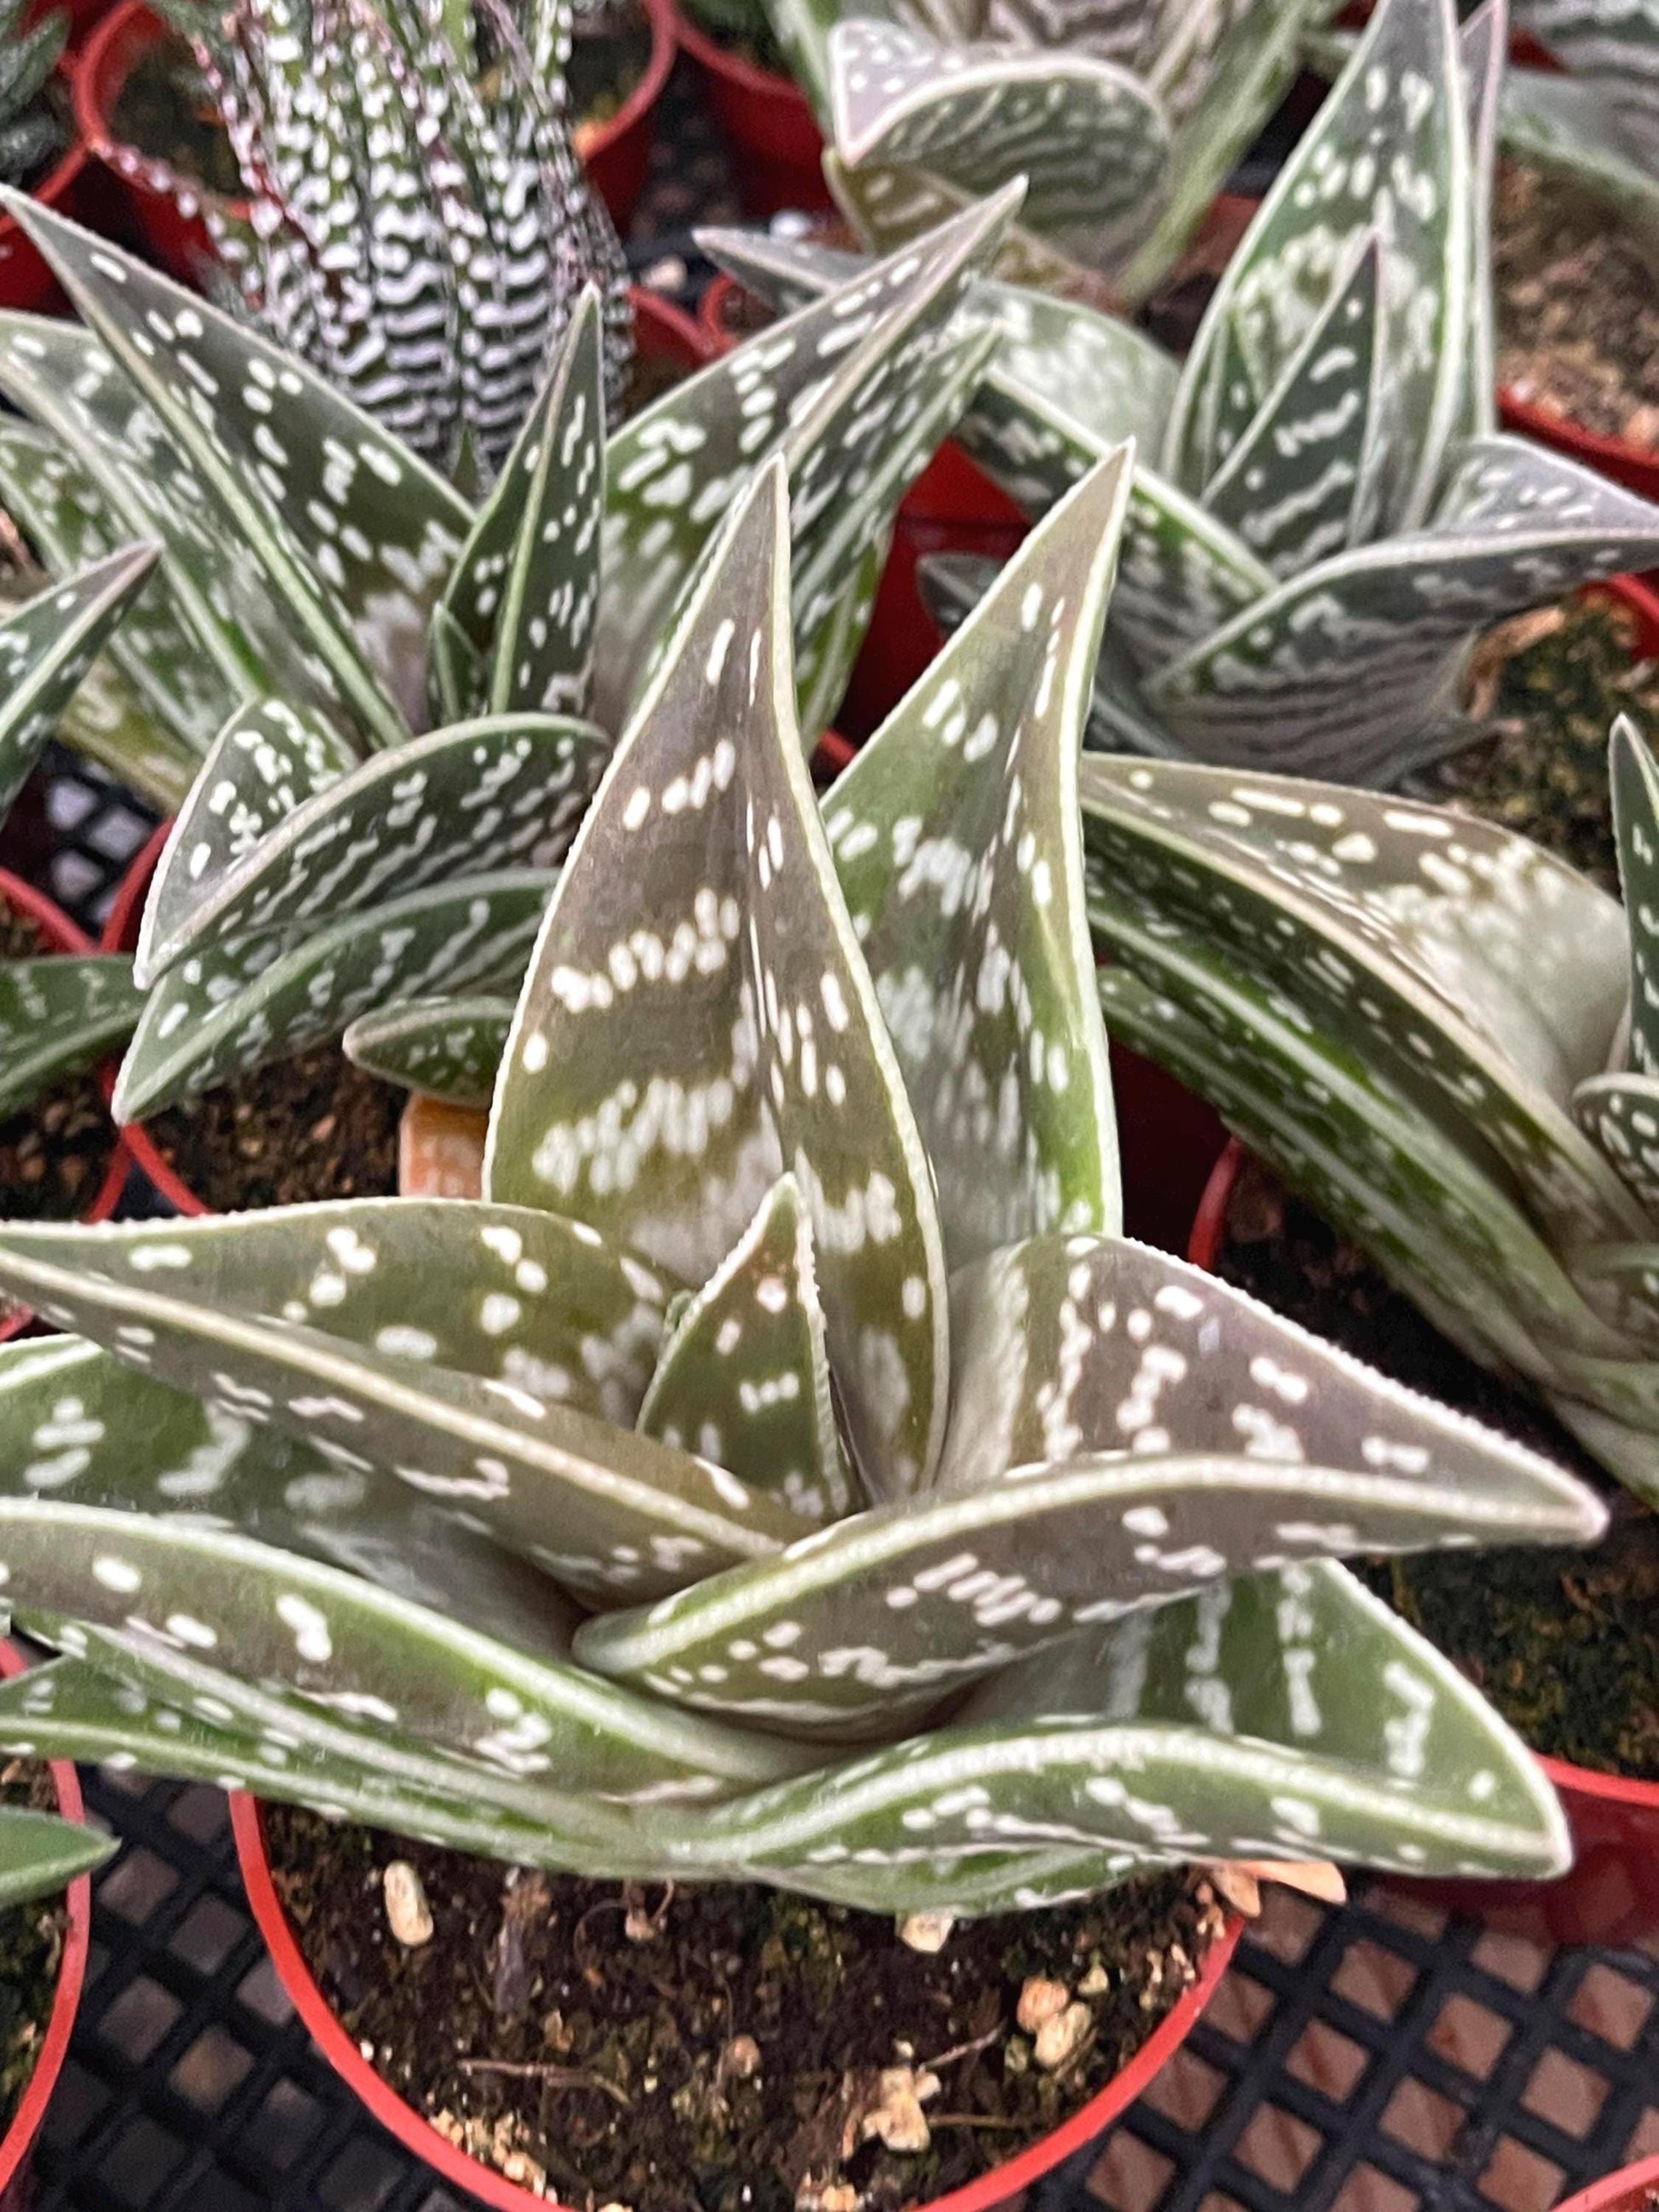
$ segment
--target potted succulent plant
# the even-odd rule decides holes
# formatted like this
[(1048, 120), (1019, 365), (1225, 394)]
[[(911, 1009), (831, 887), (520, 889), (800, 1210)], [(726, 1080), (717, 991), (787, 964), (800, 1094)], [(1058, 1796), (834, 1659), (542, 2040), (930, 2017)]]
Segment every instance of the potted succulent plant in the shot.
[[(1559, 1810), (1528, 1755), (1468, 1683), (1336, 1564), (1339, 1553), (1594, 1538), (1601, 1508), (1550, 1462), (1374, 1375), (1192, 1267), (1121, 1236), (1116, 1142), (1077, 832), (1079, 746), (1132, 473), (1121, 448), (1056, 506), (914, 693), (818, 802), (796, 707), (787, 479), (776, 457), (750, 478), (724, 520), (565, 860), (501, 1055), (482, 1200), (400, 1199), (111, 1229), (0, 1228), (0, 1283), (79, 1334), (0, 1365), (0, 1544), (19, 1620), (63, 1652), (31, 1696), (33, 1742), (222, 1779), (416, 1839), (368, 1859), (395, 1944), (366, 1985), (424, 1986), (463, 1864), (422, 1852), (456, 1846), (532, 1869), (495, 1896), (484, 1986), (522, 1986), (514, 2039), (422, 2090), (428, 2107), (531, 2187), (600, 2188), (619, 2161), (642, 2209), (683, 2185), (705, 2123), (738, 2173), (758, 2170), (716, 2118), (785, 2090), (796, 2202), (844, 2204), (848, 2165), (873, 2163), (894, 2201), (969, 2179), (1085, 2097), (1087, 2071), (1030, 2101), (1086, 2045), (1111, 2073), (1110, 1993), (1144, 1985), (1133, 1929), (1179, 1863), (1352, 1861), (1425, 1873), (1551, 1874), (1565, 1848)], [(836, 1960), (850, 1907), (897, 1972), (967, 1973), (980, 1920), (1011, 1910), (987, 2015), (943, 2054), (869, 2005), (828, 2080), (780, 2082), (817, 2007), (751, 2021), (735, 2003), (750, 1962), (722, 1946), (700, 2051), (647, 2039), (604, 2059), (629, 1953), (744, 1896), (760, 1965), (781, 1975), (807, 1911)], [(279, 1872), (301, 1942), (322, 1913), (315, 1827), (282, 1815)], [(500, 2092), (520, 2075), (586, 2100), (580, 2128), (511, 2128)], [(66, 1394), (87, 1442), (46, 1494), (21, 1474)], [(544, 2013), (523, 1947), (564, 1927), (577, 1982)], [(641, 2160), (665, 2109), (692, 2147), (678, 2166)], [(582, 1948), (595, 1911), (624, 1916), (621, 1964)], [(364, 1858), (348, 1841), (343, 1894), (362, 1924)], [(1203, 1937), (1190, 1919), (1171, 1978), (1188, 1984)], [(352, 2029), (380, 2055), (389, 2039), (349, 1999)]]
[[(10, 2191), (26, 2178), (28, 2157), (67, 2053), (88, 1960), (91, 1913), (90, 1871), (109, 1856), (112, 1842), (86, 1824), (76, 1769), (67, 1760), (33, 1766), (20, 1755), (0, 1765), (0, 1960), (6, 1969), (0, 1978), (0, 2197), (10, 2203)], [(26, 1656), (15, 1643), (0, 1637), (0, 1680), (13, 1681), (25, 1672)]]
[[(600, 448), (599, 309), (591, 301), (574, 322), (532, 421), (484, 507), (477, 509), (315, 375), (240, 325), (62, 224), (45, 241), (96, 334), (62, 324), (0, 335), (0, 382), (75, 454), (104, 501), (148, 518), (174, 554), (165, 575), (173, 640), (217, 694), (224, 727), (169, 840), (148, 902), (137, 961), (150, 1012), (116, 1096), (118, 1115), (134, 1120), (334, 1038), (360, 1015), (451, 992), (515, 990), (559, 851), (573, 830), (633, 689), (732, 484), (779, 444), (805, 486), (797, 573), (804, 716), (820, 729), (845, 685), (894, 507), (960, 407), (984, 344), (951, 316), (1013, 203), (1006, 198), (963, 216), (930, 244), (716, 364), (631, 420)], [(550, 837), (531, 805), (421, 816), (408, 869), (324, 875), (289, 913), (295, 937), (280, 962), (241, 974), (244, 896), (258, 904), (311, 837), (355, 839), (406, 774), (447, 791), (470, 787), (483, 744), (501, 789), (532, 777), (557, 819)], [(210, 426), (132, 335), (135, 316), (164, 319), (227, 398), (223, 418)], [(264, 416), (239, 398), (268, 376), (294, 474), (273, 505)], [(375, 454), (337, 487), (337, 517), (311, 490), (335, 441)], [(545, 523), (574, 500), (583, 526), (543, 539)], [(252, 690), (254, 703), (232, 719), (233, 682)], [(389, 928), (401, 949), (389, 967), (377, 948)]]

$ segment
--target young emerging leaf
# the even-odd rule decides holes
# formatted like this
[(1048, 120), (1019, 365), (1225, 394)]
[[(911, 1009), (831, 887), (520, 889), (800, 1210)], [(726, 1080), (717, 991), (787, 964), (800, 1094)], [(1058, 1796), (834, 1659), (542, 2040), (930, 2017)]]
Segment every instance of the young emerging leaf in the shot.
[(412, 1000), (360, 1016), (344, 1030), (341, 1046), (353, 1063), (385, 1080), (460, 1108), (483, 1111), (491, 1101), (514, 1009), (513, 1000), (487, 994)]
[(160, 548), (148, 544), (127, 547), (94, 566), (47, 588), (0, 620), (0, 817), (8, 812), (73, 694), (155, 565)]

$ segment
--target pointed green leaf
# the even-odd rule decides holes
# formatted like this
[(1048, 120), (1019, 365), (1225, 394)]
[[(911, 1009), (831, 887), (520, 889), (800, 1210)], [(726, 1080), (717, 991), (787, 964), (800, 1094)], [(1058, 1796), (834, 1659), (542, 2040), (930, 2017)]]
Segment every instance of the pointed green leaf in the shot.
[(1591, 1079), (1577, 1087), (1571, 1100), (1576, 1121), (1614, 1166), (1640, 1205), (1651, 1213), (1659, 1212), (1659, 1076), (1650, 1074), (1613, 1074)]
[[(149, 981), (199, 946), (305, 930), (428, 886), (514, 867), (550, 868), (562, 860), (611, 749), (603, 731), (568, 718), (520, 712), (449, 727), (373, 756), (348, 773), (304, 774), (315, 755), (313, 733), (295, 730), (274, 702), (230, 726), (227, 780), (204, 771), (202, 794), (175, 829), (146, 921), (138, 970)], [(190, 903), (162, 896), (173, 878), (189, 877)], [(238, 804), (252, 783), (256, 804)], [(239, 796), (220, 806), (232, 781)]]
[(131, 1034), (143, 1010), (143, 996), (132, 986), (131, 961), (124, 956), (53, 955), (0, 963), (0, 1117), (16, 1113), (52, 1085), (89, 1069)]
[(255, 700), (234, 712), (219, 733), (163, 845), (141, 919), (134, 968), (148, 987), (172, 960), (173, 947), (187, 939), (193, 915), (210, 903), (239, 861), (246, 860), (307, 800), (314, 799), (356, 766), (356, 754), (341, 735), (323, 718), (275, 698)]
[(840, 778), (826, 809), (826, 827), (845, 896), (932, 1164), (948, 1262), (952, 1267), (1048, 1229), (1114, 1231), (1121, 1224), (1116, 1133), (1084, 899), (1076, 780), (1079, 734), (1097, 659), (1128, 494), (1133, 451), (1124, 447), (1091, 473), (1039, 526), (961, 629)]
[(1284, 580), (1365, 536), (1364, 504), (1374, 493), (1375, 475), (1368, 472), (1368, 432), (1376, 406), (1382, 247), (1376, 233), (1364, 235), (1346, 278), (1333, 285), (1328, 303), (1285, 367), (1279, 380), (1205, 490), (1205, 508), (1237, 532), (1277, 577)]
[(106, 1862), (118, 1847), (118, 1839), (80, 1823), (15, 1807), (0, 1807), (0, 1910), (62, 1890), (71, 1880)]
[(447, 585), (440, 611), (489, 672), (489, 711), (580, 712), (585, 698), (599, 603), (599, 535), (605, 501), (604, 388), (598, 295), (589, 288), (571, 318), (537, 403), (473, 527)]
[(442, 884), (392, 900), (362, 916), (349, 915), (285, 951), (276, 939), (187, 954), (151, 991), (118, 1081), (112, 1108), (118, 1121), (139, 1120), (259, 1066), (340, 1034), (360, 1013), (398, 1001), (476, 988), (489, 992), (516, 988), (528, 959), (552, 879), (544, 872), (520, 869)]
[(938, 1490), (846, 1520), (775, 1556), (702, 1581), (663, 1601), (585, 1623), (574, 1644), (579, 1662), (687, 1704), (807, 1735), (891, 1735), (949, 1692), (1029, 1650), (1213, 1581), (1304, 1558), (1497, 1541), (1589, 1541), (1605, 1527), (1605, 1511), (1590, 1492), (1537, 1455), (1384, 1378), (1184, 1263), (1123, 1241), (1051, 1237), (1009, 1249), (954, 1279), (955, 1402)]
[(1492, 262), (1492, 213), (1496, 179), (1499, 111), (1506, 76), (1536, 77), (1540, 70), (1507, 71), (1508, 10), (1502, 0), (1483, 0), (1459, 30), (1459, 51), (1468, 100), (1468, 128), (1471, 164), (1469, 335), (1464, 349), (1463, 380), (1451, 433), (1451, 451), (1466, 440), (1490, 437), (1497, 429), (1496, 333)]
[[(885, 253), (954, 219), (975, 204), (975, 194), (935, 169), (908, 162), (867, 161), (852, 168), (832, 145), (820, 157), (825, 186), (848, 228), (867, 250)], [(1101, 290), (1099, 273), (1069, 253), (1060, 243), (1018, 221), (1010, 221), (988, 266), (1003, 282), (1064, 296)]]
[(1619, 716), (1609, 737), (1611, 799), (1629, 945), (1630, 1062), (1644, 1076), (1659, 1075), (1659, 771), (1648, 744), (1629, 716)]
[(459, 1107), (482, 1111), (490, 1104), (515, 1006), (511, 998), (475, 994), (414, 1000), (360, 1015), (344, 1031), (342, 1048), (355, 1064), (383, 1080)]
[[(203, 1660), (258, 1687), (267, 1681), (349, 1718), (367, 1718), (512, 1778), (550, 1774), (576, 1818), (583, 1793), (620, 1800), (661, 1792), (708, 1794), (711, 1781), (755, 1780), (790, 1770), (799, 1759), (786, 1748), (672, 1712), (556, 1662), (532, 1660), (490, 1635), (429, 1613), (342, 1572), (217, 1529), (37, 1499), (0, 1498), (0, 1556), (10, 1570), (10, 1588), (27, 1596), (18, 1617), (86, 1620)], [(66, 1649), (80, 1639), (55, 1629)]]
[(762, 470), (726, 526), (580, 833), (548, 913), (511, 1037), (491, 1125), (485, 1184), (492, 1196), (573, 1213), (695, 1283), (717, 1267), (786, 1165), (799, 1176), (814, 1224), (830, 1351), (860, 1468), (878, 1493), (925, 1482), (939, 1449), (945, 1375), (943, 1258), (924, 1153), (825, 843), (793, 714), (786, 589), (787, 545), (783, 471), (775, 460)]
[(424, 681), (415, 659), (438, 594), (471, 519), (462, 501), (434, 473), (324, 380), (264, 337), (36, 203), (12, 200), (6, 204), (51, 265), (82, 314), (153, 409), (212, 495), (223, 520), (252, 550), (272, 596), (364, 734), (381, 745), (408, 736), (407, 716), (424, 713)]
[(773, 1491), (804, 1518), (818, 1522), (851, 1510), (854, 1494), (838, 1439), (810, 1225), (794, 1177), (785, 1175), (767, 1195), (755, 1220), (708, 1282), (678, 1314), (639, 1412), (638, 1425), (646, 1433), (725, 1467), (753, 1487)]
[(488, 698), (489, 665), (442, 603), (434, 609), (428, 638), (428, 688), (432, 720), (440, 726), (474, 717), (483, 711)]
[(0, 620), (0, 817), (8, 811), (92, 662), (154, 568), (160, 549), (152, 543), (128, 546), (77, 574), (53, 583)]

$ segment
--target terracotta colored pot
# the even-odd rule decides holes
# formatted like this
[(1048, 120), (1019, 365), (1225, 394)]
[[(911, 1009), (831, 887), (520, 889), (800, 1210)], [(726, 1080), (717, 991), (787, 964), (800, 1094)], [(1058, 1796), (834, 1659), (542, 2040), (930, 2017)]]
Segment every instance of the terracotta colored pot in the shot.
[[(1553, 1944), (1620, 1945), (1659, 1931), (1659, 1783), (1631, 1780), (1542, 1756), (1540, 1764), (1559, 1795), (1571, 1831), (1576, 1861), (1570, 1873), (1550, 1882), (1400, 1881), (1401, 1886), (1459, 1910), (1473, 1912), (1493, 1926)], [(1187, 1256), (1196, 1265), (1212, 1271), (1218, 1256), (1234, 1186), (1247, 1152), (1233, 1138), (1214, 1167), (1194, 1218)]]
[(676, 13), (676, 33), (679, 46), (703, 71), (708, 103), (731, 148), (744, 212), (750, 216), (769, 216), (786, 209), (826, 213), (834, 205), (822, 177), (823, 138), (809, 102), (790, 77), (757, 66), (719, 43), (680, 9)]
[[(33, 2070), (9, 2127), (0, 2141), (0, 2196), (15, 2183), (26, 2191), (27, 2158), (61, 2072), (82, 1988), (89, 1948), (92, 1893), (90, 1876), (82, 1874), (65, 1890), (67, 1924), (57, 1985), (42, 2044)], [(60, 1814), (74, 1821), (84, 1819), (84, 1806), (76, 1771), (71, 1763), (53, 1760), (50, 1765)], [(0, 1640), (0, 1679), (10, 1679), (25, 1671), (27, 1662), (16, 1644)]]
[[(94, 949), (88, 938), (55, 902), (29, 883), (4, 868), (0, 868), (0, 901), (33, 921), (46, 944), (53, 952), (83, 955)], [(125, 1188), (131, 1158), (125, 1142), (118, 1136), (106, 1174), (82, 1218), (91, 1223), (111, 1218)], [(14, 1308), (0, 1313), (0, 1344), (9, 1340), (27, 1327), (33, 1316), (26, 1309)]]
[[(198, 212), (181, 205), (162, 182), (162, 167), (116, 135), (112, 121), (130, 74), (165, 34), (164, 26), (143, 0), (123, 0), (89, 36), (72, 74), (75, 111), (80, 137), (119, 187), (127, 240), (179, 280), (191, 283), (204, 259), (213, 258), (214, 247)], [(646, 70), (616, 116), (577, 137), (577, 149), (620, 229), (626, 230), (645, 179), (654, 126), (653, 111), (672, 64), (676, 36), (672, 0), (644, 0), (652, 41)], [(227, 216), (246, 219), (246, 203), (235, 199), (226, 204)]]
[(1606, 2177), (1577, 2193), (1558, 2208), (1558, 2212), (1645, 2212), (1659, 2191), (1659, 2155), (1625, 2168)]
[[(73, 137), (63, 155), (30, 195), (37, 204), (79, 220), (92, 222), (99, 205), (95, 172), (90, 161), (73, 95), (77, 67), (66, 54), (58, 63), (58, 73), (70, 92), (74, 117)], [(0, 308), (28, 312), (64, 312), (67, 304), (49, 269), (11, 216), (0, 216)]]
[[(404, 2101), (373, 2068), (333, 2011), (302, 1956), (272, 1878), (258, 1800), (238, 1792), (229, 1799), (237, 1853), (251, 1907), (289, 2000), (330, 2062), (380, 2124), (448, 2182), (503, 2212), (564, 2212), (552, 2199), (537, 2197), (459, 2149)], [(1053, 2134), (965, 2187), (933, 2202), (924, 2212), (984, 2212), (1037, 2180), (1103, 2130), (1133, 2101), (1184, 2040), (1217, 1987), (1235, 1949), (1243, 1923), (1235, 1919), (1210, 1951), (1199, 1979), (1121, 2072)]]

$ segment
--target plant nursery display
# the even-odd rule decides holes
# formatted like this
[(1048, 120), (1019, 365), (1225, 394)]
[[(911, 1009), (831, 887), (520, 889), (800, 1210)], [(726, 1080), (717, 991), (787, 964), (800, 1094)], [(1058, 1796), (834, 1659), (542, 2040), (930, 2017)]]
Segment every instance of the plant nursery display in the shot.
[(483, 1199), (363, 1201), (174, 1223), (0, 1230), (0, 1284), (72, 1334), (0, 1352), (0, 1554), (18, 1622), (64, 1655), (1, 1699), (0, 1741), (208, 1778), (413, 1838), (591, 1881), (744, 1883), (870, 1914), (1024, 1915), (1191, 1860), (1336, 1860), (1430, 1874), (1551, 1875), (1567, 1856), (1560, 1813), (1528, 1754), (1466, 1681), (1338, 1565), (1339, 1554), (1594, 1540), (1605, 1515), (1589, 1490), (1544, 1457), (1371, 1372), (1184, 1262), (1122, 1237), (1116, 1140), (1079, 836), (1079, 745), (1131, 479), (1126, 447), (1059, 502), (919, 684), (819, 803), (808, 775), (793, 654), (789, 501), (781, 456), (750, 472), (710, 545), (565, 859), (515, 1007), (491, 1111)]
[[(1103, 745), (1385, 784), (1474, 735), (1459, 702), (1466, 665), (1480, 635), (1497, 622), (1599, 577), (1659, 559), (1659, 509), (1529, 442), (1495, 433), (1487, 227), (1492, 131), (1504, 45), (1502, 10), (1489, 3), (1458, 32), (1449, 0), (1382, 0), (1341, 78), (1288, 161), (1227, 267), (1182, 366), (1130, 327), (1077, 304), (1012, 288), (985, 288), (986, 321), (1001, 340), (956, 435), (1007, 493), (1034, 515), (1118, 437), (1140, 446), (1122, 558), (1091, 738)], [(846, 276), (818, 247), (714, 233), (709, 249), (746, 283), (792, 297)], [(985, 581), (985, 568), (943, 559), (930, 564), (940, 611), (955, 619)]]

